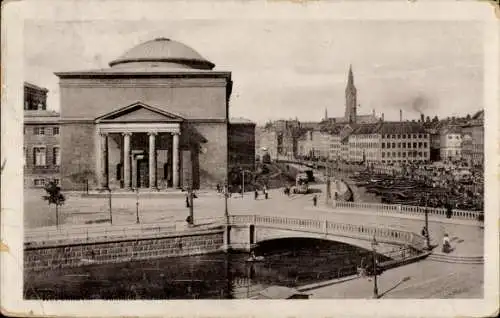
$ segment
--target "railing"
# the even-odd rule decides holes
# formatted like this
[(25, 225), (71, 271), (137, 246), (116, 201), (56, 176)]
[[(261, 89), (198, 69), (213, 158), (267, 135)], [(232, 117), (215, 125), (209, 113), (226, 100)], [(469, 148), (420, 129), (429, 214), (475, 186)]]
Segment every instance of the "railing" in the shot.
[[(73, 243), (80, 242), (103, 239), (110, 239), (151, 237), (182, 232), (177, 230), (177, 223), (151, 223), (120, 225), (111, 225), (107, 224), (101, 225), (80, 225), (66, 226), (58, 228), (41, 228), (31, 229), (25, 232), (25, 243), (35, 244), (39, 245), (40, 243), (49, 244), (57, 242), (69, 242)], [(197, 222), (206, 222), (217, 223), (221, 221), (221, 218), (198, 218)]]
[[(426, 209), (430, 216), (431, 215), (443, 217), (446, 217), (446, 209), (416, 206), (403, 205), (397, 204), (381, 204), (375, 203), (353, 202), (336, 201), (334, 205), (337, 208), (360, 209), (366, 209), (379, 212), (391, 214), (425, 215)], [(481, 211), (470, 211), (454, 209), (450, 217), (465, 220), (481, 220), (481, 216), (485, 213)]]
[(408, 245), (418, 250), (423, 250), (426, 246), (426, 241), (424, 237), (412, 232), (398, 229), (382, 228), (372, 226), (341, 223), (334, 222), (327, 220), (319, 220), (271, 216), (236, 215), (230, 217), (230, 223), (234, 225), (249, 224), (269, 226), (290, 230), (294, 230), (326, 234), (339, 235), (357, 239), (370, 241), (375, 237), (379, 243), (385, 243), (403, 245)]

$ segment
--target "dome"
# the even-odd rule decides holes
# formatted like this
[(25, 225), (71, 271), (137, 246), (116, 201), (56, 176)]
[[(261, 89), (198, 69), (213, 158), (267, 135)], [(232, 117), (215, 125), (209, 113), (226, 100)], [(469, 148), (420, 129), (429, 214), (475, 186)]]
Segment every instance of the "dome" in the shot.
[(167, 38), (158, 38), (153, 40), (142, 43), (126, 51), (123, 55), (109, 63), (110, 67), (138, 67), (136, 66), (155, 67), (160, 66), (174, 68), (212, 69), (215, 65), (201, 56), (200, 54), (193, 49), (179, 42), (171, 40)]

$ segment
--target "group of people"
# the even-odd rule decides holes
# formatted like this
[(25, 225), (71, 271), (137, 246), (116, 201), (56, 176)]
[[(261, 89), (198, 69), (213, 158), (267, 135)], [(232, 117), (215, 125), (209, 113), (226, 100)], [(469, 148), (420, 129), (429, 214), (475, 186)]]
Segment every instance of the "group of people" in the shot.
[[(265, 199), (268, 199), (269, 197), (268, 190), (266, 185), (264, 185), (262, 189), (262, 192), (265, 197)], [(257, 188), (255, 188), (254, 193), (254, 199), (257, 200), (259, 195), (259, 192)]]

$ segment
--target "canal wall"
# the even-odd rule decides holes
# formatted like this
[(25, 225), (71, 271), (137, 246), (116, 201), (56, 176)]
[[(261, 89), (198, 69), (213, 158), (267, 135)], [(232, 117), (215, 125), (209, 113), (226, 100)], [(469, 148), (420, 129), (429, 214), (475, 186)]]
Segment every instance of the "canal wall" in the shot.
[(130, 239), (91, 240), (87, 242), (73, 242), (69, 241), (61, 242), (26, 242), (24, 250), (24, 270), (34, 271), (68, 267), (76, 267), (95, 264), (112, 263), (118, 263), (159, 258), (196, 255), (220, 252), (224, 245), (224, 230), (221, 226), (213, 229), (159, 235)]

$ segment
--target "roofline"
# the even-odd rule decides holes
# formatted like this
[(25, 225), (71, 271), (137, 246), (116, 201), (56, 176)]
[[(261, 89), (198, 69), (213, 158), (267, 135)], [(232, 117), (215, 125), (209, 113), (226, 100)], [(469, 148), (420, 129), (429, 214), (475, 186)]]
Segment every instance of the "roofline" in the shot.
[(111, 67), (115, 65), (120, 64), (138, 62), (164, 62), (194, 66), (203, 67), (202, 69), (213, 69), (215, 66), (215, 64), (207, 60), (201, 59), (179, 58), (121, 58), (110, 62), (109, 65)]
[(195, 71), (185, 72), (180, 71), (162, 72), (154, 72), (142, 71), (138, 72), (128, 71), (123, 72), (101, 71), (102, 72), (94, 71), (80, 71), (58, 72), (53, 73), (61, 79), (70, 78), (79, 78), (86, 79), (84, 78), (92, 79), (97, 77), (102, 78), (128, 78), (132, 77), (143, 78), (186, 78), (190, 77), (211, 78), (224, 78), (231, 79), (231, 72), (227, 71), (200, 71), (199, 72)]
[(45, 92), (46, 92), (50, 91), (46, 88), (41, 87), (39, 86), (26, 81), (24, 81), (24, 86), (25, 86), (35, 89)]
[(126, 106), (118, 108), (100, 116), (94, 119), (96, 123), (103, 122), (120, 122), (119, 120), (107, 119), (105, 118), (119, 114), (135, 107), (142, 107), (158, 114), (169, 117), (173, 117), (171, 121), (180, 122), (184, 121), (184, 118), (176, 114), (169, 112), (163, 110), (153, 106), (144, 103), (140, 101), (135, 102)]

